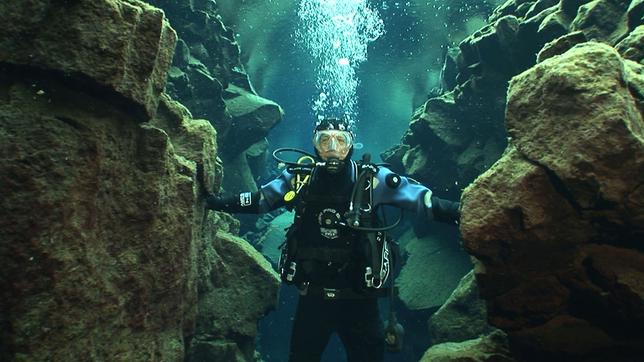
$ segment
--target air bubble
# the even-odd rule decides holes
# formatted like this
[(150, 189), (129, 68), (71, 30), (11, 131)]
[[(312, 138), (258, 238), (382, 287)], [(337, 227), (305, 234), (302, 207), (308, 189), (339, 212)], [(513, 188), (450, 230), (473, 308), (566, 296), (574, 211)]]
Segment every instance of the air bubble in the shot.
[(368, 44), (376, 40), (384, 34), (384, 24), (377, 11), (369, 7), (366, 0), (301, 0), (299, 7), (298, 15), (300, 19), (300, 25), (295, 38), (311, 53), (317, 62), (316, 86), (320, 94), (313, 102), (313, 109), (317, 118), (334, 117), (340, 116), (346, 118), (352, 126), (357, 116), (357, 87), (359, 83), (357, 78), (356, 71), (360, 64), (367, 60), (367, 50)]

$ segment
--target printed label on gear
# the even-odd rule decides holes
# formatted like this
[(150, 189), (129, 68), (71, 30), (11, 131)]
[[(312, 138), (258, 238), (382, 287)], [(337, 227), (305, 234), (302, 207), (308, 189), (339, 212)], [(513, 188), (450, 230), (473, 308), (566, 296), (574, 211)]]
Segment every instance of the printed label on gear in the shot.
[(243, 207), (251, 206), (252, 202), (251, 192), (240, 193), (240, 206)]
[(338, 232), (338, 230), (336, 229), (325, 228), (321, 227), (320, 230), (322, 236), (328, 239), (336, 239), (339, 237)]

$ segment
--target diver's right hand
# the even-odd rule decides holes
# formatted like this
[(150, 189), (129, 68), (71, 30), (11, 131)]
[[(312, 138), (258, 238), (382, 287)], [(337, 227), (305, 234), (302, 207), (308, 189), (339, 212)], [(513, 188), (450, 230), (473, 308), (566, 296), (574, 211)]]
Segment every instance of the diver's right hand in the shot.
[(225, 201), (220, 197), (216, 195), (212, 194), (208, 194), (205, 199), (206, 203), (206, 208), (208, 209), (217, 211), (224, 210), (226, 205)]

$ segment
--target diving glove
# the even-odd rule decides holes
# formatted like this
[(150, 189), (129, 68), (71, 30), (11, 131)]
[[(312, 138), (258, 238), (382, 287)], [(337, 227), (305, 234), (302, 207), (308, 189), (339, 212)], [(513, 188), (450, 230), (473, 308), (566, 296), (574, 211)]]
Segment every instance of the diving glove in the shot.
[(253, 193), (249, 192), (241, 193), (241, 194), (228, 197), (222, 197), (211, 194), (206, 197), (206, 208), (211, 210), (222, 211), (232, 213), (257, 213), (259, 210), (260, 191)]
[(405, 332), (403, 327), (396, 319), (395, 314), (392, 314), (390, 317), (384, 330), (385, 336), (385, 347), (388, 352), (398, 352), (402, 351), (403, 347), (403, 340)]
[(442, 222), (453, 223), (458, 224), (460, 219), (460, 202), (455, 202), (448, 200), (442, 199), (431, 195), (431, 209), (433, 213), (434, 220)]

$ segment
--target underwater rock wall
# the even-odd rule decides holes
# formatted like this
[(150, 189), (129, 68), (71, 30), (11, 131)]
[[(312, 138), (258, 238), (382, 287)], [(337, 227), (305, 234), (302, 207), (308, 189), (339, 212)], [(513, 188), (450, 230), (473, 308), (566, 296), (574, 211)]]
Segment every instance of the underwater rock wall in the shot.
[[(221, 170), (217, 162), (216, 134), (209, 120), (194, 119), (186, 108), (162, 93), (177, 37), (161, 10), (136, 0), (115, 0), (55, 2), (44, 1), (0, 3), (0, 50), (0, 200), (0, 262), (4, 267), (0, 279), (0, 360), (65, 361), (75, 360), (118, 361), (156, 360), (179, 361), (204, 353), (215, 360), (253, 360), (257, 319), (275, 303), (278, 280), (263, 260), (242, 241), (227, 234), (233, 220), (221, 221), (221, 214), (205, 215), (201, 195), (204, 188), (213, 193), (221, 185)], [(253, 280), (255, 284), (236, 283), (237, 278)]]
[[(264, 162), (252, 162), (258, 158), (265, 161), (267, 150), (265, 138), (270, 130), (282, 119), (283, 111), (279, 105), (256, 94), (240, 60), (240, 51), (232, 30), (222, 22), (217, 5), (214, 1), (205, 0), (187, 1), (149, 0), (150, 3), (165, 10), (170, 22), (177, 31), (179, 37), (175, 56), (168, 74), (168, 93), (187, 107), (195, 117), (209, 120), (218, 131), (218, 142), (220, 146), (220, 156), (225, 167), (223, 187), (227, 195), (248, 191), (256, 191), (256, 180), (266, 173)], [(257, 150), (262, 150), (261, 155), (257, 155)]]
[(536, 64), (538, 52), (542, 52), (541, 59), (563, 52), (575, 44), (593, 39), (615, 46), (629, 59), (640, 62), (642, 58), (641, 46), (644, 5), (641, 1), (599, 0), (591, 1), (541, 0), (537, 1), (509, 0), (495, 10), (489, 19), (489, 25), (471, 35), (446, 54), (441, 80), (444, 88), (442, 94), (431, 98), (415, 112), (401, 144), (383, 153), (382, 158), (397, 167), (398, 171), (408, 174), (448, 197), (457, 198), (462, 187), (468, 185), (499, 158), (507, 143), (503, 122), (508, 81), (514, 76)]
[(482, 297), (487, 301), (489, 322), (508, 333), (514, 354), (521, 360), (537, 360), (629, 361), (641, 358), (644, 341), (644, 256), (641, 242), (644, 238), (644, 124), (643, 119), (644, 69), (641, 64), (623, 58), (613, 47), (597, 42), (586, 42), (575, 46), (561, 55), (547, 59), (513, 79), (509, 88), (506, 121), (511, 143), (503, 157), (464, 191), (461, 229), (466, 249), (477, 258), (475, 270)]
[[(459, 185), (466, 185), (493, 164), (493, 169), (477, 180), (463, 198), (464, 211), (461, 229), (467, 250), (477, 258), (477, 279), (488, 305), (490, 322), (508, 333), (515, 357), (528, 360), (565, 359), (628, 360), (637, 355), (634, 346), (641, 342), (641, 285), (643, 277), (638, 262), (642, 252), (636, 241), (643, 239), (640, 224), (642, 160), (641, 156), (641, 67), (643, 57), (644, 1), (597, 0), (591, 1), (542, 0), (536, 1), (511, 0), (498, 7), (489, 19), (489, 25), (473, 34), (447, 53), (442, 75), (443, 93), (428, 100), (414, 115), (402, 144), (391, 149), (382, 156), (401, 170), (427, 183), (440, 194), (457, 197)], [(514, 89), (507, 91), (511, 78), (526, 70), (521, 81), (513, 80)], [(425, 360), (446, 358), (444, 352), (435, 355), (426, 353)], [(569, 50), (579, 43), (600, 49), (575, 48), (574, 57)], [(628, 267), (612, 264), (620, 254)], [(495, 164), (506, 144), (508, 134), (510, 142), (502, 159)], [(613, 76), (613, 83), (599, 77), (604, 72)], [(621, 99), (603, 99), (619, 90)], [(541, 79), (551, 72), (548, 85)], [(594, 244), (585, 250), (577, 244)], [(603, 115), (596, 112), (605, 106)]]

